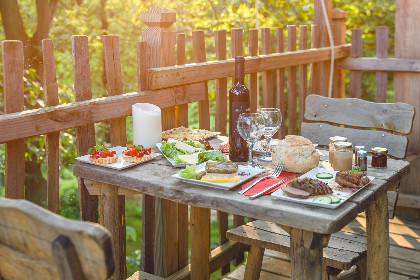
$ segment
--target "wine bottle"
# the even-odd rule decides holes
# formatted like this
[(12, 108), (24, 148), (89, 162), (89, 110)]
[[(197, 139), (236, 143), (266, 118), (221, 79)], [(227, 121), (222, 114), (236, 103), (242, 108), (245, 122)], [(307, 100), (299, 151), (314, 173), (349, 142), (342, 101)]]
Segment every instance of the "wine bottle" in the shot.
[(231, 161), (238, 162), (244, 162), (248, 161), (248, 147), (247, 143), (240, 135), (237, 126), (238, 118), (241, 113), (250, 113), (250, 94), (248, 88), (245, 86), (244, 81), (245, 74), (244, 67), (244, 62), (245, 60), (243, 56), (236, 56), (235, 59), (235, 76), (234, 83), (232, 87), (229, 92), (229, 157)]

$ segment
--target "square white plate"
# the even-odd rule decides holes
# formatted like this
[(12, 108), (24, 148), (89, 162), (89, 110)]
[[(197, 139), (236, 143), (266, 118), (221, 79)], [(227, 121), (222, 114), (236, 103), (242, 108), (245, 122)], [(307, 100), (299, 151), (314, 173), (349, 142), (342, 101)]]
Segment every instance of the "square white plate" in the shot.
[[(238, 165), (238, 169), (235, 174), (239, 176), (240, 180), (239, 182), (227, 182), (219, 183), (209, 182), (193, 179), (187, 179), (183, 178), (177, 174), (172, 175), (172, 177), (179, 179), (184, 182), (192, 184), (200, 185), (209, 187), (222, 189), (229, 190), (244, 183), (248, 181), (252, 178), (256, 176), (265, 172), (265, 169), (250, 167), (242, 165)], [(197, 172), (205, 171), (205, 163), (201, 163), (197, 168)]]
[(126, 147), (116, 146), (109, 149), (115, 150), (118, 155), (118, 158), (117, 162), (110, 164), (102, 164), (96, 163), (89, 161), (89, 159), (90, 155), (86, 155), (78, 157), (76, 159), (82, 162), (109, 168), (113, 169), (122, 170), (129, 167), (144, 163), (152, 160), (157, 157), (161, 155), (162, 154), (152, 152), (151, 155), (152, 157), (146, 160), (139, 162), (133, 163), (124, 161), (122, 156), (122, 152), (126, 149)]
[[(281, 188), (271, 194), (272, 198), (291, 201), (310, 205), (328, 208), (336, 208), (346, 201), (355, 194), (369, 184), (369, 183), (359, 189), (355, 188), (351, 189), (351, 188), (340, 187), (334, 180), (336, 175), (338, 171), (331, 170), (318, 167), (315, 168), (300, 176), (299, 178), (303, 178), (307, 177), (308, 178), (317, 179), (316, 174), (324, 172), (332, 174), (334, 178), (328, 179), (318, 179), (328, 184), (333, 190), (333, 195), (340, 198), (342, 200), (336, 204), (325, 204), (314, 202), (312, 201), (316, 196), (305, 199), (296, 198), (290, 197), (283, 192)], [(368, 176), (371, 181), (376, 177)], [(350, 191), (353, 190), (354, 192)]]

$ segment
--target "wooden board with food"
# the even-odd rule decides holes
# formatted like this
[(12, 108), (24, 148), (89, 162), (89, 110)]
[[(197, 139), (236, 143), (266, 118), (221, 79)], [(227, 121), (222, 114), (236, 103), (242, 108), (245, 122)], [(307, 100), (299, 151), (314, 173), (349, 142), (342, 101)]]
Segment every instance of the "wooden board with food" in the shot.
[(162, 139), (166, 140), (170, 139), (183, 140), (190, 140), (194, 141), (208, 139), (216, 136), (220, 134), (219, 132), (214, 132), (204, 129), (198, 129), (186, 128), (182, 126), (181, 127), (175, 128), (165, 131), (162, 132)]
[(168, 141), (163, 140), (161, 143), (157, 143), (156, 145), (170, 163), (175, 167), (184, 167), (188, 164), (196, 164), (205, 162), (209, 160), (216, 161), (222, 161), (222, 162), (226, 160), (221, 151), (211, 150), (207, 150), (205, 145), (197, 141), (168, 139)]
[(329, 208), (336, 208), (370, 183), (375, 177), (367, 176), (358, 170), (344, 171), (339, 172), (318, 167), (316, 167), (288, 184), (284, 187), (272, 193), (272, 198), (293, 201), (306, 204)]
[(197, 165), (189, 165), (184, 169), (171, 176), (188, 183), (210, 187), (229, 190), (248, 181), (254, 177), (266, 171), (264, 169), (241, 165), (229, 161), (223, 162), (217, 162), (210, 161)]
[(87, 155), (77, 157), (76, 160), (96, 165), (118, 170), (122, 170), (142, 163), (147, 162), (161, 155), (161, 154), (152, 152), (150, 148), (145, 150), (141, 145), (137, 146), (132, 146), (124, 147), (118, 146), (110, 148), (103, 145), (101, 146), (95, 146), (89, 149), (89, 154)]

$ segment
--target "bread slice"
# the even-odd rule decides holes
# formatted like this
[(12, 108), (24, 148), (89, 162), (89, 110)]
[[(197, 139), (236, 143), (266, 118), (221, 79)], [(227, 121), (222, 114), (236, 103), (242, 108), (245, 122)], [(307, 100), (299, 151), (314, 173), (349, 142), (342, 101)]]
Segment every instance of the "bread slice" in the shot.
[(115, 153), (113, 157), (100, 158), (102, 157), (96, 159), (89, 156), (89, 161), (100, 164), (111, 164), (117, 162), (118, 158), (118, 155), (116, 154)]
[(135, 163), (144, 161), (149, 159), (152, 158), (152, 155), (145, 155), (142, 157), (137, 157), (127, 156), (123, 154), (122, 157), (123, 155), (123, 160), (126, 162)]

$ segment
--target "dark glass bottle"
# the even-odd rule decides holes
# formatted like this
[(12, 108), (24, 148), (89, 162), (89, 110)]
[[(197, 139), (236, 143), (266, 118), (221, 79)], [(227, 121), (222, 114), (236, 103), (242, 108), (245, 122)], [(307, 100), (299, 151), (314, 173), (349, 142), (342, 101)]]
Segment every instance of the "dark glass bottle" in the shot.
[(229, 157), (231, 161), (238, 162), (244, 162), (248, 161), (248, 146), (246, 142), (240, 135), (237, 128), (237, 124), (240, 113), (250, 113), (250, 94), (248, 88), (245, 86), (244, 81), (245, 74), (244, 67), (244, 57), (238, 55), (235, 59), (235, 76), (234, 83), (232, 87), (229, 92)]

